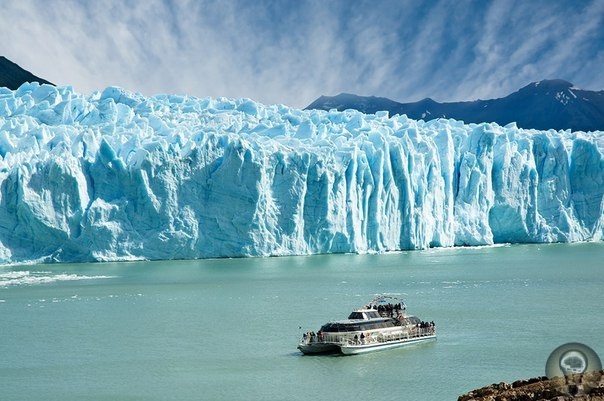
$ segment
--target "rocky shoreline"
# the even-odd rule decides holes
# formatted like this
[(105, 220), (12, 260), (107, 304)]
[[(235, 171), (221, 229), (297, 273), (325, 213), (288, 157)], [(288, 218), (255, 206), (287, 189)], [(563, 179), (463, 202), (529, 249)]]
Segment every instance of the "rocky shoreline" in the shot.
[(594, 371), (583, 374), (577, 374), (564, 377), (555, 377), (550, 379), (545, 376), (526, 380), (521, 380), (511, 383), (498, 383), (475, 390), (458, 397), (458, 401), (523, 401), (542, 400), (554, 401), (573, 400), (596, 401), (604, 401), (604, 370), (602, 371)]

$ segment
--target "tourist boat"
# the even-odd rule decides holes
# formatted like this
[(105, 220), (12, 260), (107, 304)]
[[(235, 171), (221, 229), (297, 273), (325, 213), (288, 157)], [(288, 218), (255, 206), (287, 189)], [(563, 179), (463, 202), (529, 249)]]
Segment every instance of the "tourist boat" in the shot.
[(369, 303), (351, 313), (346, 320), (333, 321), (322, 326), (317, 333), (311, 332), (305, 333), (297, 347), (303, 354), (316, 354), (339, 353), (347, 355), (360, 354), (410, 345), (436, 340), (435, 322), (425, 322), (415, 316), (407, 314), (405, 302), (395, 297), (385, 296), (380, 296), (375, 298)]

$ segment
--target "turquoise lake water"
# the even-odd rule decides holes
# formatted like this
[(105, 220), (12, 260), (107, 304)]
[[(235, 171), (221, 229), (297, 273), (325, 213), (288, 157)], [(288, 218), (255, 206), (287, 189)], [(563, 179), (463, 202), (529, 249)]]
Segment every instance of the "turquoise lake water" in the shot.
[[(460, 394), (491, 383), (543, 375), (548, 355), (562, 343), (579, 342), (592, 347), (604, 360), (604, 243), (590, 243), (431, 250), (380, 255), (338, 255), (276, 258), (0, 267), (0, 400), (448, 400), (456, 400)], [(427, 344), (358, 356), (303, 356), (295, 349), (301, 332), (317, 329), (326, 321), (343, 318), (377, 294), (403, 295), (410, 312), (437, 323), (438, 341)]]

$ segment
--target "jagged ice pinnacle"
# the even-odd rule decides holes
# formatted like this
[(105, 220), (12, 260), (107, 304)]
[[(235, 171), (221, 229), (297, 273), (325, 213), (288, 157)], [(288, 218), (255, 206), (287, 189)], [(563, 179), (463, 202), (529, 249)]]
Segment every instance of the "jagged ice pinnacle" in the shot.
[(147, 97), (112, 87), (85, 97), (69, 88), (26, 83), (15, 91), (0, 88), (0, 263), (31, 261), (81, 261), (192, 258), (285, 255), (342, 252), (372, 252), (514, 242), (568, 242), (604, 239), (604, 133), (521, 130), (514, 125), (470, 124), (452, 120), (415, 121), (404, 116), (368, 115), (355, 111), (305, 111), (279, 105), (267, 106), (245, 99), (216, 99), (166, 95)]

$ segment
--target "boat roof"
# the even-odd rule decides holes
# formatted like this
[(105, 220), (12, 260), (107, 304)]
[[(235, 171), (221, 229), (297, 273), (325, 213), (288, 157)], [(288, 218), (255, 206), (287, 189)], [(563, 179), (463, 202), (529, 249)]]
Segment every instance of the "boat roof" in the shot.
[(349, 325), (357, 325), (361, 323), (370, 322), (381, 322), (394, 320), (391, 318), (385, 318), (381, 317), (379, 318), (375, 318), (367, 320), (351, 319), (336, 320), (336, 321), (329, 322), (329, 324), (334, 324), (334, 323), (338, 324)]
[(371, 309), (370, 306), (374, 305), (378, 306), (382, 305), (395, 304), (402, 304), (405, 308), (406, 305), (403, 299), (397, 296), (391, 295), (376, 295), (371, 301), (365, 304), (362, 308)]
[[(381, 317), (379, 318), (373, 318), (368, 320), (350, 319), (346, 319), (331, 321), (326, 324), (336, 324), (353, 325), (357, 325), (364, 322), (379, 322), (390, 321), (394, 319), (390, 317)], [(404, 320), (414, 321), (415, 320), (419, 321), (419, 318), (413, 315), (406, 315)]]
[(330, 323), (358, 323), (364, 321), (370, 321), (374, 322), (381, 321), (388, 321), (393, 319), (389, 317), (380, 317), (382, 316), (374, 318), (366, 319), (345, 319), (337, 320)]

